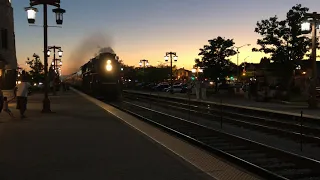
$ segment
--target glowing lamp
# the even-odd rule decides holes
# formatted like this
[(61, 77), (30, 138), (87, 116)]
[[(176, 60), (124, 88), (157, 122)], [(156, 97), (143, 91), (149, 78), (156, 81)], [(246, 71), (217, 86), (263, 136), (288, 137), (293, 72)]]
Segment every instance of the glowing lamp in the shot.
[(309, 33), (311, 29), (311, 25), (310, 22), (303, 22), (301, 25), (301, 31), (304, 33)]
[(60, 62), (60, 65), (62, 65), (62, 62)]
[(54, 65), (54, 62), (50, 63), (53, 65)]
[(62, 57), (63, 53), (63, 52), (60, 48), (58, 52), (59, 57)]
[(63, 23), (63, 15), (66, 11), (65, 10), (60, 8), (55, 8), (57, 9), (53, 9), (53, 11), (56, 15), (56, 22), (58, 25), (62, 25)]
[(49, 49), (47, 52), (47, 56), (50, 57), (51, 51)]
[(112, 69), (112, 66), (109, 64), (106, 65), (106, 70), (109, 71), (113, 70)]
[(166, 62), (169, 60), (169, 56), (165, 56), (164, 58)]
[(178, 60), (178, 56), (174, 56), (174, 61), (176, 62)]
[(199, 72), (202, 73), (203, 71), (203, 69), (199, 69)]
[(301, 68), (301, 66), (299, 65), (295, 68), (298, 70), (302, 69)]
[(110, 65), (111, 64), (111, 60), (107, 60), (107, 64)]
[(139, 65), (142, 66), (142, 62), (139, 62)]
[(192, 73), (196, 73), (196, 69), (192, 69)]
[(36, 13), (38, 12), (37, 8), (32, 7), (30, 6), (31, 7), (26, 7), (25, 9), (26, 13), (27, 11), (28, 23), (33, 24), (35, 23)]

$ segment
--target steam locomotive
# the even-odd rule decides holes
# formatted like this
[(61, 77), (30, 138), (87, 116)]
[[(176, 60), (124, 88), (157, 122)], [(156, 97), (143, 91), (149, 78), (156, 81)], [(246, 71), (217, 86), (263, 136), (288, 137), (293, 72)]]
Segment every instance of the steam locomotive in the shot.
[(79, 71), (74, 73), (65, 79), (65, 82), (75, 87), (80, 89), (86, 93), (100, 99), (111, 100), (120, 100), (122, 90), (121, 85), (122, 85), (120, 73), (121, 73), (121, 68), (120, 63), (115, 53), (107, 52), (100, 52), (98, 55), (80, 67)]

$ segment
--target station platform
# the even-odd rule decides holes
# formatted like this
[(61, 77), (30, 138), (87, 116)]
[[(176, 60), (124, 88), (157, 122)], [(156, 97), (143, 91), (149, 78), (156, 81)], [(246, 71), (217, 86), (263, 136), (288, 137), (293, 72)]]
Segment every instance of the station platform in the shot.
[[(56, 96), (51, 96), (51, 110), (56, 113), (45, 114), (41, 113), (43, 94), (35, 94), (29, 97), (28, 103), (27, 118), (22, 120), (18, 118), (12, 120), (7, 114), (0, 113), (0, 180), (34, 180), (38, 179), (55, 180), (86, 179), (103, 180), (110, 179), (115, 180), (119, 179), (160, 180), (191, 180), (214, 179), (260, 179), (238, 167), (231, 165), (226, 162), (161, 131), (147, 124), (104, 103), (74, 90), (66, 92), (61, 92)], [(19, 114), (15, 108), (15, 104), (10, 104), (10, 108), (17, 118)]]
[[(252, 100), (236, 97), (238, 98), (231, 96), (229, 97), (225, 95), (223, 96), (215, 95), (217, 96), (207, 97), (205, 100), (201, 99), (197, 100), (194, 94), (190, 96), (190, 101), (199, 101), (213, 103), (221, 103), (224, 105), (234, 106), (237, 107), (263, 111), (270, 111), (279, 113), (284, 114), (299, 116), (301, 115), (301, 111), (303, 111), (303, 115), (310, 118), (319, 119), (320, 121), (320, 102), (319, 105), (319, 109), (308, 109), (308, 107), (307, 103), (300, 103), (286, 104), (271, 102), (258, 102), (252, 99)], [(132, 92), (148, 94), (151, 94), (156, 96), (169, 97), (180, 98), (185, 99), (189, 99), (188, 95), (185, 93), (176, 93), (172, 94), (167, 92), (157, 92), (130, 90), (126, 90), (124, 91)]]

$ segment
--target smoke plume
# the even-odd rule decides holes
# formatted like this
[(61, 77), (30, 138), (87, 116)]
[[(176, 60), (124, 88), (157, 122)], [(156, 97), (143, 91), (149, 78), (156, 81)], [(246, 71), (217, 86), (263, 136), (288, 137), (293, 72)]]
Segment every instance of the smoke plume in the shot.
[(114, 53), (113, 49), (111, 47), (113, 43), (112, 42), (112, 38), (108, 35), (100, 32), (97, 32), (90, 34), (77, 44), (78, 44), (71, 52), (69, 57), (66, 61), (66, 67), (68, 67), (64, 70), (65, 74), (70, 74), (75, 72), (79, 70), (80, 66), (81, 66), (87, 62), (96, 55), (101, 52), (110, 52)]
[(102, 47), (99, 51), (99, 53), (110, 53), (115, 54), (114, 50), (110, 47), (104, 47), (103, 49)]

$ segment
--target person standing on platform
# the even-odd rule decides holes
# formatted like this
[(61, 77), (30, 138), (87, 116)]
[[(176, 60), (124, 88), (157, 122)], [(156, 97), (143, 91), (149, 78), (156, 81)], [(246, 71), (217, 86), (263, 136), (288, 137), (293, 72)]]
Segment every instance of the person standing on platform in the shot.
[(4, 97), (3, 100), (3, 111), (7, 113), (13, 118), (14, 118), (14, 116), (10, 109), (9, 108), (9, 104), (13, 99), (14, 101), (14, 98), (10, 100), (7, 99), (7, 97)]
[(20, 115), (21, 119), (26, 118), (26, 116), (24, 114), (27, 108), (27, 102), (28, 90), (31, 86), (29, 82), (28, 83), (26, 77), (25, 72), (24, 72), (22, 76), (22, 82), (16, 86), (17, 105), (17, 109), (21, 110), (20, 111)]

